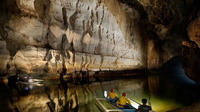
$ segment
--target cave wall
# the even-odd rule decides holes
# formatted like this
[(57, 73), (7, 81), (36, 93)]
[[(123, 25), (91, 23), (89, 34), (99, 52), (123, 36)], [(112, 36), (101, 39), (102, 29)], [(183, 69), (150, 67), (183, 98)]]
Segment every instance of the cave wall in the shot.
[(151, 70), (158, 69), (165, 63), (172, 58), (177, 56), (182, 59), (182, 65), (187, 76), (188, 76), (193, 80), (199, 83), (200, 82), (199, 71), (200, 64), (199, 60), (200, 54), (199, 56), (200, 46), (200, 35), (199, 37), (200, 29), (199, 31), (200, 23), (200, 15), (199, 17), (200, 11), (200, 0), (167, 0), (169, 1), (163, 0), (139, 0), (135, 1), (129, 0), (120, 0), (124, 3), (130, 6), (135, 8), (139, 13), (141, 17), (140, 20), (140, 29), (143, 29), (143, 37), (145, 38), (147, 58), (147, 67), (151, 73)]
[(59, 73), (66, 71), (69, 73), (76, 71), (104, 71), (127, 70), (142, 69), (147, 67), (150, 70), (159, 68), (166, 62), (175, 56), (179, 56), (183, 57), (183, 64), (186, 74), (196, 81), (198, 79), (199, 55), (199, 0), (134, 0), (66, 0), (7, 0), (3, 0), (0, 6), (1, 10), (0, 21), (0, 73), (3, 74), (14, 73), (18, 71), (26, 73)]
[(187, 38), (187, 34), (186, 30), (188, 22), (192, 20), (190, 20), (191, 13), (194, 7), (195, 0), (187, 1), (189, 0), (171, 0), (167, 1), (163, 0), (138, 0), (139, 3), (144, 11), (143, 11), (145, 16), (143, 18), (144, 24), (150, 28), (146, 27), (146, 32), (148, 36), (147, 41), (147, 66), (149, 69), (153, 69), (161, 67), (162, 65), (172, 58), (176, 56), (181, 56), (182, 54), (182, 41), (186, 40)]
[[(64, 69), (69, 73), (76, 71), (108, 71), (136, 69), (141, 69), (145, 67), (145, 57), (144, 46), (138, 25), (139, 16), (137, 10), (131, 8), (117, 0), (66, 0), (68, 1), (62, 0), (11, 0), (3, 2), (2, 10), (3, 14), (1, 16), (0, 55), (0, 63), (1, 67), (0, 70), (1, 74), (13, 73), (17, 71), (28, 73), (61, 73)], [(6, 8), (11, 6), (16, 8)]]
[(188, 24), (187, 29), (188, 38), (190, 38), (186, 41), (182, 41), (184, 42), (182, 43), (184, 47), (183, 46), (182, 52), (184, 63), (183, 63), (186, 74), (192, 79), (200, 84), (200, 74), (199, 76), (200, 70), (200, 58), (199, 60), (200, 54), (200, 17), (199, 15), (200, 13), (199, 10), (195, 18)]

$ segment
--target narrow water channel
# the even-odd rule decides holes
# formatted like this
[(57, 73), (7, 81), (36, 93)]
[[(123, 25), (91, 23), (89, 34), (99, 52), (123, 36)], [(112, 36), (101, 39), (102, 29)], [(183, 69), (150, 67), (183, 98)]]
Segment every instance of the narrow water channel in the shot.
[[(14, 84), (9, 84), (11, 83), (5, 84), (1, 83), (0, 90), (0, 104), (2, 112), (7, 112), (11, 111), (18, 112), (101, 112), (101, 111), (96, 102), (95, 98), (102, 98), (105, 90), (109, 90), (110, 88), (114, 88), (115, 92), (120, 96), (122, 92), (126, 92), (127, 96), (128, 97), (137, 101), (141, 103), (141, 98), (147, 98), (151, 97), (151, 102), (153, 110), (157, 112), (161, 112), (175, 109), (184, 106), (181, 103), (168, 97), (162, 96), (158, 96), (150, 93), (148, 87), (148, 79), (145, 77), (137, 77), (135, 78), (122, 79), (118, 79), (107, 81), (99, 81), (83, 84), (77, 84), (69, 82), (62, 82), (62, 83), (58, 80), (47, 80), (43, 81), (39, 79), (32, 78), (31, 81), (25, 82), (19, 81)], [(34, 80), (37, 83), (33, 83)], [(152, 81), (152, 76), (151, 79)]]

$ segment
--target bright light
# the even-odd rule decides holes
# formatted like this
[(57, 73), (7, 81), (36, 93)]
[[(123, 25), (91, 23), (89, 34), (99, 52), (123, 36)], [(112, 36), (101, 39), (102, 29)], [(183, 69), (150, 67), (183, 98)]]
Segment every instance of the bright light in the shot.
[(107, 97), (107, 91), (104, 91), (104, 97)]
[(34, 81), (31, 79), (29, 79), (28, 82), (31, 83)]
[(134, 108), (138, 109), (138, 108), (140, 104), (139, 104), (136, 102), (130, 99), (129, 100), (131, 104)]

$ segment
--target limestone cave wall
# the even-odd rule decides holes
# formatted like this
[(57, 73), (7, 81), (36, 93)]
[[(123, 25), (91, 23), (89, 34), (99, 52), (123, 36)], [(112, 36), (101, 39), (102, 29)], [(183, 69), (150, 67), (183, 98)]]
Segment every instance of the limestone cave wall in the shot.
[(140, 69), (145, 68), (145, 57), (144, 46), (138, 25), (139, 17), (138, 11), (124, 4), (117, 0), (41, 0), (4, 0), (2, 5), (0, 45), (0, 63), (1, 67), (0, 70), (1, 74), (14, 73), (18, 71), (25, 73), (61, 73), (63, 70), (69, 73), (76, 71), (112, 71), (121, 70)]
[(3, 0), (0, 6), (1, 10), (0, 21), (0, 73), (3, 75), (10, 73), (14, 73), (18, 71), (26, 73), (59, 73), (66, 71), (69, 73), (76, 71), (108, 71), (129, 70), (149, 68), (149, 70), (156, 69), (173, 57), (180, 56), (183, 58), (183, 64), (186, 74), (195, 80), (200, 79), (198, 75), (200, 62), (199, 61), (199, 48), (200, 44), (199, 39), (199, 0), (112, 0)]

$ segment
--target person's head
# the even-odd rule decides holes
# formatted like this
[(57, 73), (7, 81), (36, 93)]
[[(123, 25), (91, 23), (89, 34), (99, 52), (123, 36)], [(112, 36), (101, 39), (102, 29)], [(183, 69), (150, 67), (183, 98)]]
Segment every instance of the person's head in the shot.
[(145, 105), (147, 103), (147, 99), (143, 98), (145, 99), (142, 99), (142, 103)]
[(126, 94), (127, 93), (122, 93), (122, 97), (123, 95), (125, 98)]
[(110, 92), (114, 92), (114, 89), (112, 88), (111, 87)]

